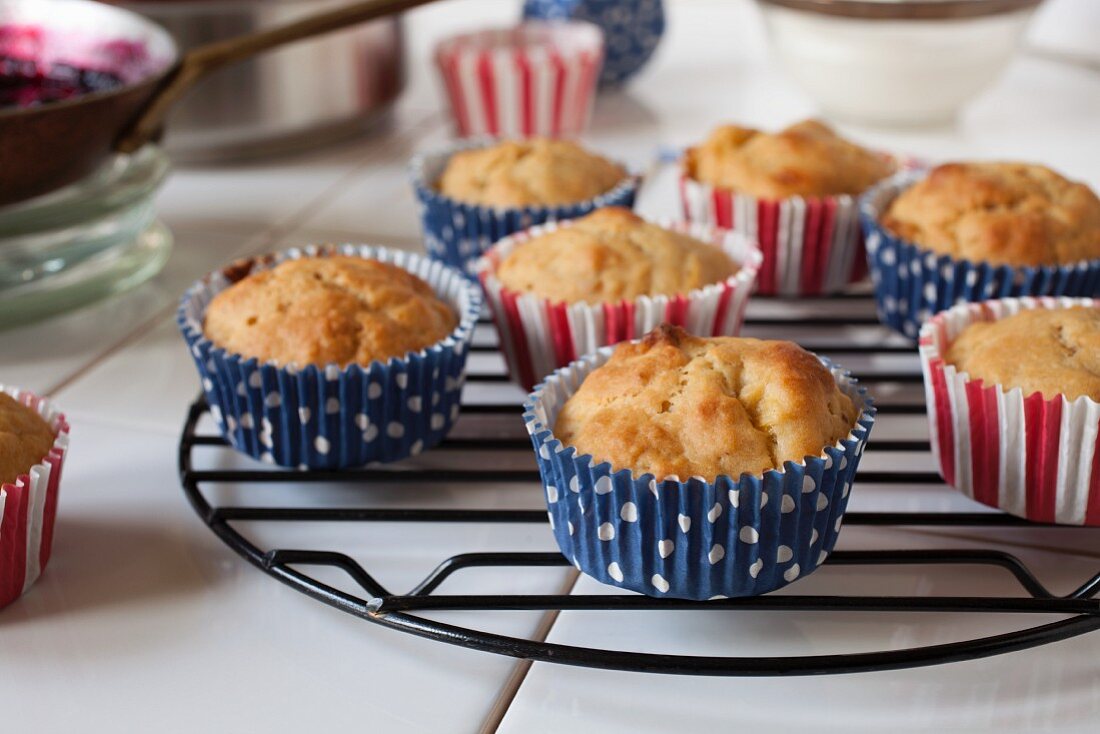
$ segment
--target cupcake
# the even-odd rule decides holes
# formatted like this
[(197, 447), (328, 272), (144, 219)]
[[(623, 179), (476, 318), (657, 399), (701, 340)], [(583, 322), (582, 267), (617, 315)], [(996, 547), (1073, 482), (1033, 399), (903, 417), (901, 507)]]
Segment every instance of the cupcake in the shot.
[(862, 244), (854, 197), (894, 171), (897, 165), (887, 157), (848, 142), (819, 121), (803, 121), (774, 134), (730, 125), (717, 127), (703, 144), (688, 149), (682, 161), (681, 194), (685, 218), (735, 230), (759, 242), (764, 258), (758, 281), (759, 292), (768, 295), (815, 295), (835, 293), (865, 276)]
[(928, 399), (931, 443), (945, 481), (976, 501), (1036, 522), (1100, 526), (1100, 301), (1089, 299), (1020, 298), (961, 304), (935, 316), (920, 329), (920, 351)]
[(946, 163), (926, 172), (908, 172), (887, 180), (867, 193), (861, 203), (861, 215), (880, 318), (884, 323), (911, 338), (916, 338), (921, 323), (937, 312), (959, 303), (1018, 296), (1092, 296), (1100, 294), (1100, 199), (1084, 184), (1072, 182), (1043, 166), (1015, 163)]
[(571, 222), (547, 224), (501, 241), (478, 263), (478, 274), (488, 298), (511, 375), (523, 388), (530, 389), (541, 376), (603, 346), (635, 338), (665, 321), (702, 336), (738, 334), (760, 261), (760, 253), (748, 240), (732, 232), (698, 225), (648, 222), (624, 208), (608, 207)]
[(487, 135), (572, 137), (581, 134), (589, 123), (604, 54), (604, 35), (599, 27), (589, 22), (559, 20), (550, 22), (534, 20), (508, 28), (489, 29), (460, 34), (446, 39), (435, 48), (435, 60), (449, 103), (455, 130), (459, 137)]
[(477, 259), (494, 241), (537, 224), (578, 217), (608, 205), (632, 207), (639, 181), (623, 167), (572, 142), (538, 138), (527, 140), (467, 142), (451, 149), (415, 158), (411, 166), (411, 177), (419, 203), (427, 254), (471, 275)]
[(265, 462), (300, 468), (336, 468), (399, 460), (440, 443), (457, 418), (469, 343), (480, 311), (481, 297), (477, 287), (456, 271), (414, 254), (363, 245), (317, 246), (240, 261), (199, 281), (184, 295), (177, 320), (197, 366), (210, 412), (226, 440), (239, 451)]
[(37, 579), (49, 561), (63, 464), (67, 453), (69, 428), (64, 416), (50, 402), (31, 393), (0, 384), (0, 608), (19, 598)]
[(874, 419), (872, 402), (846, 373), (789, 342), (722, 337), (698, 338), (664, 324), (638, 341), (603, 349), (553, 373), (529, 398), (524, 416), (540, 468), (553, 531), (561, 551), (582, 571), (602, 582), (650, 595), (696, 599), (763, 594), (816, 570), (835, 546), (855, 472)]

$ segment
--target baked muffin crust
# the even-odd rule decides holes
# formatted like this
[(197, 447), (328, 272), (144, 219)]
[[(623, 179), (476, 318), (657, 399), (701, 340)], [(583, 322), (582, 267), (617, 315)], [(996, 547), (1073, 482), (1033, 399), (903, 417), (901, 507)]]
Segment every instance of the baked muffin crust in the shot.
[(574, 221), (569, 225), (532, 239), (516, 247), (499, 266), (496, 275), (505, 287), (516, 292), (532, 293), (555, 302), (616, 302), (644, 295), (669, 295), (685, 293), (697, 288), (724, 280), (737, 271), (739, 266), (719, 247), (650, 223), (623, 207), (605, 207)]
[(591, 453), (597, 462), (609, 461), (615, 469), (629, 468), (637, 473), (653, 473), (658, 479), (674, 475), (683, 480), (696, 475), (712, 481), (719, 475), (758, 475), (787, 461), (802, 462), (806, 456), (816, 456), (852, 430), (859, 412), (849, 397), (840, 391), (829, 371), (815, 357), (791, 342), (728, 337), (697, 338), (674, 326), (661, 325), (638, 343), (621, 343), (606, 364), (592, 372), (562, 408), (553, 429), (557, 439), (583, 453)]
[(882, 224), (897, 235), (934, 252), (973, 261), (1018, 266), (1073, 263), (1100, 257), (1100, 200), (1086, 185), (1068, 180), (1045, 166), (1020, 163), (985, 162), (960, 162), (936, 166), (928, 176), (897, 196), (882, 219)]
[(687, 151), (683, 165), (688, 176), (700, 182), (765, 199), (780, 199), (795, 196), (821, 196), (860, 193), (894, 171), (893, 164), (879, 155), (846, 140), (817, 120), (805, 120), (773, 134), (733, 125), (724, 125), (715, 129), (704, 143)]
[(1025, 396), (1039, 391), (1047, 400), (1061, 393), (1070, 401), (1084, 395), (1100, 403), (1100, 308), (1074, 307), (1065, 309), (1044, 309), (1025, 310), (994, 322), (976, 322), (965, 328), (944, 355), (945, 361), (975, 380), (981, 380), (987, 385), (1000, 385), (1004, 391), (1021, 388)]
[(459, 152), (450, 158), (436, 186), (442, 194), (466, 203), (494, 207), (552, 206), (582, 202), (608, 192), (630, 175), (622, 167), (569, 141), (534, 138), (526, 140), (504, 141), (488, 147)]
[(21, 403), (5, 393), (0, 393), (0, 484), (11, 483), (45, 458), (52, 447), (56, 437), (50, 426), (37, 412)]
[(214, 343), (228, 351), (281, 365), (368, 364), (372, 361), (404, 356), (440, 341), (455, 328), (458, 318), (448, 305), (437, 298), (428, 284), (399, 266), (359, 257), (334, 256), (290, 259), (271, 269), (254, 272), (218, 294), (206, 308), (204, 332)]

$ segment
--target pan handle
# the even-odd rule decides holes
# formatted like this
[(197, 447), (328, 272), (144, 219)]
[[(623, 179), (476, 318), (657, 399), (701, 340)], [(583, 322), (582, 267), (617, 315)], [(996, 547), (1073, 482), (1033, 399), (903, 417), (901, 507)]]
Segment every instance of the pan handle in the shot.
[(404, 11), (436, 0), (361, 0), (352, 4), (312, 15), (282, 26), (201, 46), (186, 53), (171, 71), (131, 125), (123, 131), (115, 145), (116, 150), (125, 153), (133, 152), (158, 135), (162, 127), (164, 118), (171, 106), (190, 90), (193, 85), (210, 73), (224, 66), (250, 57), (278, 46)]

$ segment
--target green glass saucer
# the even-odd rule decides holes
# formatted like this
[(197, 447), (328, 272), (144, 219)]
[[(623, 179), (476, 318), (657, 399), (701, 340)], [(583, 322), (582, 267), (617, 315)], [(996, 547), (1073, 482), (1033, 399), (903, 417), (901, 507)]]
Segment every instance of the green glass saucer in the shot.
[(171, 233), (155, 218), (154, 197), (168, 170), (168, 159), (156, 146), (147, 146), (133, 155), (116, 155), (96, 173), (80, 182), (35, 199), (0, 209), (0, 329), (20, 325), (131, 288), (158, 273), (166, 261), (172, 245)]

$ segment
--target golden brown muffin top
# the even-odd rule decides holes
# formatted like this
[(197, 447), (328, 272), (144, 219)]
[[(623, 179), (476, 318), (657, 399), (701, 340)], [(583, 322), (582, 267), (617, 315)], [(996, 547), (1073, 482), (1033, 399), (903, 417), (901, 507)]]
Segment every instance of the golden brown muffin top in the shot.
[(441, 194), (469, 204), (497, 207), (554, 206), (582, 202), (606, 193), (628, 177), (628, 172), (617, 164), (591, 152), (570, 141), (534, 138), (532, 139), (500, 142), (489, 147), (458, 152), (451, 157), (437, 185)]
[(1069, 181), (1045, 166), (1019, 163), (961, 163), (937, 165), (928, 176), (901, 193), (891, 204), (881, 223), (899, 236), (934, 252), (977, 262), (1021, 266), (1074, 263), (1083, 260), (1100, 258), (1100, 199), (1084, 184)]
[(981, 380), (988, 385), (998, 384), (1005, 391), (1020, 387), (1026, 396), (1039, 391), (1047, 400), (1061, 393), (1070, 401), (1084, 395), (1100, 403), (1100, 309), (1088, 307), (1074, 307), (1063, 309), (1040, 308), (1022, 311), (1012, 316), (993, 322), (977, 322), (966, 327), (946, 352), (943, 359), (976, 380)]
[(719, 247), (650, 223), (625, 208), (607, 207), (575, 220), (571, 224), (531, 239), (515, 248), (498, 267), (497, 276), (504, 286), (516, 292), (532, 293), (555, 302), (617, 302), (642, 296), (681, 294), (727, 278), (738, 270), (738, 265)]
[(290, 259), (271, 269), (254, 272), (215, 296), (206, 309), (204, 330), (207, 337), (227, 351), (282, 365), (368, 364), (373, 360), (385, 361), (391, 357), (402, 357), (444, 339), (459, 321), (449, 306), (437, 298), (428, 283), (396, 265), (359, 257), (335, 256)]
[(851, 432), (859, 411), (818, 359), (792, 342), (727, 337), (697, 338), (674, 326), (661, 325), (639, 342), (618, 345), (608, 362), (591, 373), (563, 407), (552, 430), (565, 445), (593, 455), (597, 462), (609, 461), (615, 469), (628, 468), (637, 473), (651, 472), (659, 479), (675, 474), (683, 480), (696, 475), (712, 481), (719, 475), (759, 475), (788, 461), (801, 462), (808, 456), (816, 456)]
[(861, 193), (879, 180), (891, 174), (895, 167), (890, 161), (837, 135), (827, 126), (817, 120), (805, 120), (773, 134), (731, 125), (717, 127), (702, 145), (688, 149), (684, 159), (685, 172), (693, 179), (720, 188), (730, 189), (760, 198), (779, 199), (795, 196), (822, 196)]
[(33, 409), (21, 403), (5, 393), (0, 393), (0, 484), (11, 483), (45, 458), (53, 446), (56, 436), (49, 424)]

